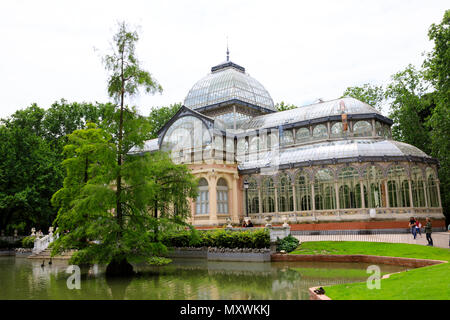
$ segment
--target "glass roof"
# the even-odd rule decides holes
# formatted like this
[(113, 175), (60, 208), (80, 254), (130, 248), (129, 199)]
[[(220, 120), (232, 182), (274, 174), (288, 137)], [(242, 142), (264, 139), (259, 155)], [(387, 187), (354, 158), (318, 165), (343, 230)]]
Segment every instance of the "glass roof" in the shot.
[(266, 128), (308, 120), (341, 114), (342, 107), (344, 106), (345, 113), (350, 114), (364, 114), (369, 113), (371, 114), (376, 113), (382, 115), (378, 110), (367, 104), (351, 97), (345, 97), (347, 98), (338, 99), (300, 107), (293, 109), (264, 115), (255, 117), (246, 123), (243, 127), (243, 129), (255, 129)]
[(145, 141), (144, 147), (142, 149), (135, 147), (131, 148), (129, 152), (130, 154), (143, 152), (147, 152), (154, 151), (159, 149), (158, 140), (158, 138), (154, 139)]
[[(248, 161), (242, 161), (239, 165), (240, 170), (259, 168), (276, 164), (280, 165), (292, 163), (332, 159), (351, 158), (360, 156), (365, 157), (396, 156), (413, 156), (430, 158), (427, 154), (415, 147), (407, 144), (391, 140), (345, 140), (340, 141), (312, 144), (293, 148), (281, 149), (274, 151), (263, 152), (259, 154), (259, 159), (254, 159), (257, 157), (250, 155)], [(278, 152), (279, 158), (275, 158)]]
[(225, 63), (215, 67), (214, 71), (199, 81), (192, 87), (184, 101), (184, 105), (189, 108), (194, 109), (236, 99), (275, 111), (273, 100), (267, 90), (256, 80), (245, 73), (243, 68), (231, 63)]

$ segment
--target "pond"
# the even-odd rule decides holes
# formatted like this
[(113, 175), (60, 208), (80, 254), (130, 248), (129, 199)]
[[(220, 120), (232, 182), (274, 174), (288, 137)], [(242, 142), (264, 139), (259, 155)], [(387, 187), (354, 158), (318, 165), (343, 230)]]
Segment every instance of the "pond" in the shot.
[[(174, 259), (171, 264), (160, 267), (144, 265), (134, 265), (138, 274), (132, 278), (106, 279), (104, 275), (105, 266), (96, 266), (81, 269), (81, 289), (68, 289), (67, 280), (71, 275), (65, 272), (68, 266), (66, 261), (54, 260), (50, 266), (47, 260), (42, 268), (43, 261), (11, 256), (13, 257), (0, 257), (0, 299), (138, 299), (161, 300), (236, 300), (281, 300), (309, 300), (308, 287), (323, 286), (342, 283), (365, 282), (369, 276), (365, 271), (370, 264), (361, 263), (287, 262), (217, 262), (204, 259)], [(392, 273), (406, 270), (406, 267), (386, 265), (379, 265), (382, 273)]]

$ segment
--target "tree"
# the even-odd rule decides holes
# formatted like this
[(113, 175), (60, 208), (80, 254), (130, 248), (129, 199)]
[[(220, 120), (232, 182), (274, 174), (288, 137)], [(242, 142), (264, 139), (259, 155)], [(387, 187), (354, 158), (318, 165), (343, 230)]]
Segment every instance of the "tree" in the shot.
[(422, 71), (418, 71), (414, 66), (409, 65), (403, 70), (393, 75), (391, 83), (387, 86), (385, 94), (389, 102), (391, 111), (390, 117), (394, 122), (392, 129), (392, 134), (394, 139), (410, 144), (414, 145), (425, 152), (430, 154), (430, 140), (429, 131), (426, 124), (434, 106), (432, 96), (427, 94), (428, 88), (427, 83), (424, 82)]
[(50, 203), (51, 196), (58, 188), (60, 176), (58, 156), (52, 151), (48, 143), (27, 127), (13, 126), (9, 124), (0, 126), (0, 178), (0, 229), (12, 234), (14, 228), (21, 232), (29, 231), (33, 227), (44, 230), (50, 225), (55, 216), (55, 212)]
[(423, 65), (424, 69), (424, 78), (430, 82), (435, 89), (435, 106), (429, 119), (428, 124), (430, 129), (431, 149), (431, 154), (440, 161), (440, 165), (439, 174), (443, 209), (449, 223), (450, 221), (450, 10), (447, 10), (440, 24), (432, 24), (429, 30), (428, 35), (430, 40), (434, 41), (434, 47), (432, 51), (428, 53)]
[(366, 103), (379, 110), (381, 110), (384, 99), (383, 87), (370, 84), (371, 83), (367, 83), (362, 85), (362, 87), (356, 86), (352, 87), (348, 87), (343, 93), (343, 97), (352, 97)]
[(284, 101), (279, 102), (281, 103), (276, 103), (275, 108), (278, 110), (276, 111), (281, 111), (290, 110), (298, 107), (292, 104), (285, 104)]
[[(130, 155), (129, 151), (134, 147), (143, 147), (145, 140), (149, 140), (152, 127), (149, 119), (138, 114), (136, 110), (125, 105), (125, 98), (136, 95), (141, 87), (151, 94), (162, 90), (160, 85), (146, 71), (142, 70), (135, 55), (135, 44), (138, 39), (137, 33), (129, 31), (125, 23), (121, 23), (114, 39), (113, 53), (104, 57), (105, 68), (111, 72), (108, 83), (108, 93), (118, 104), (105, 106), (103, 118), (98, 128), (90, 126), (83, 130), (78, 130), (69, 136), (69, 144), (64, 148), (66, 157), (64, 163), (67, 173), (63, 188), (54, 195), (53, 202), (60, 208), (55, 224), (59, 226), (57, 231), (70, 230), (55, 241), (53, 255), (74, 246), (78, 249), (71, 259), (71, 263), (107, 263), (107, 275), (119, 275), (132, 273), (132, 265), (128, 262), (146, 259), (160, 255), (165, 248), (158, 239), (158, 231), (185, 225), (184, 220), (188, 212), (187, 197), (196, 197), (196, 181), (186, 166), (175, 166), (167, 156), (156, 154)], [(159, 216), (153, 214), (154, 210), (162, 212)]]
[(181, 107), (181, 103), (176, 103), (169, 106), (165, 106), (157, 108), (152, 108), (151, 113), (150, 111), (149, 117), (150, 123), (152, 127), (151, 134), (151, 138), (157, 138), (157, 134), (160, 129), (176, 114)]

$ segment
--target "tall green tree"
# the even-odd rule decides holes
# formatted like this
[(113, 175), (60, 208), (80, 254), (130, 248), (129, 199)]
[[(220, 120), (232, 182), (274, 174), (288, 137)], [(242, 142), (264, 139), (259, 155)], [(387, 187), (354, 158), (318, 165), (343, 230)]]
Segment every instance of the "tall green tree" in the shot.
[[(129, 30), (125, 23), (121, 23), (114, 39), (113, 53), (104, 57), (105, 67), (110, 73), (108, 84), (108, 92), (117, 104), (111, 104), (105, 107), (102, 120), (99, 127), (89, 127), (83, 130), (78, 130), (69, 136), (69, 144), (64, 148), (66, 157), (65, 163), (67, 174), (63, 188), (55, 194), (53, 201), (60, 209), (56, 223), (59, 231), (70, 230), (55, 241), (53, 253), (57, 253), (75, 246), (78, 250), (70, 260), (74, 263), (107, 263), (107, 274), (124, 274), (132, 272), (132, 267), (129, 262), (145, 259), (161, 254), (165, 247), (159, 242), (158, 231), (186, 225), (184, 221), (189, 209), (187, 204), (188, 198), (196, 196), (196, 181), (186, 166), (175, 166), (166, 155), (154, 154), (130, 155), (129, 151), (135, 147), (143, 147), (145, 140), (150, 139), (152, 126), (149, 118), (138, 114), (135, 108), (128, 107), (125, 103), (126, 98), (136, 95), (140, 87), (150, 94), (163, 90), (147, 71), (142, 70), (135, 54), (135, 44), (138, 39), (137, 33)], [(154, 215), (155, 210), (160, 211), (160, 215)]]
[(135, 45), (139, 38), (136, 31), (130, 31), (125, 22), (120, 22), (118, 32), (114, 35), (113, 42), (112, 53), (104, 57), (105, 68), (110, 72), (108, 83), (108, 94), (119, 104), (119, 118), (118, 127), (116, 132), (117, 150), (117, 158), (118, 172), (116, 180), (116, 215), (119, 226), (123, 228), (123, 208), (121, 199), (123, 187), (121, 167), (123, 163), (123, 158), (129, 150), (126, 148), (124, 138), (124, 113), (128, 111), (125, 108), (125, 98), (136, 95), (141, 87), (148, 93), (154, 93), (158, 91), (162, 92), (162, 87), (151, 77), (150, 73), (142, 69), (138, 60), (135, 54)]
[(21, 233), (28, 233), (32, 227), (42, 229), (44, 233), (55, 216), (55, 210), (50, 203), (51, 196), (59, 187), (59, 181), (61, 174), (59, 170), (59, 157), (53, 151), (48, 143), (43, 138), (38, 136), (29, 128), (25, 126), (0, 125), (0, 152), (1, 156), (0, 163), (0, 229), (10, 234), (16, 229)]
[(428, 122), (430, 128), (431, 148), (431, 154), (439, 160), (440, 164), (439, 174), (441, 190), (441, 195), (444, 212), (447, 217), (447, 222), (450, 223), (450, 10), (447, 9), (440, 24), (432, 24), (428, 33), (429, 39), (434, 42), (434, 47), (432, 51), (428, 53), (423, 65), (425, 79), (429, 81), (435, 89), (435, 101), (436, 105)]
[(384, 91), (382, 86), (373, 85), (369, 83), (366, 83), (361, 86), (357, 86), (349, 87), (345, 90), (342, 97), (352, 97), (368, 104), (379, 110), (381, 110), (384, 99)]
[(393, 75), (392, 80), (387, 86), (385, 94), (391, 108), (390, 117), (394, 122), (392, 129), (392, 134), (394, 139), (410, 144), (414, 145), (427, 153), (430, 153), (430, 138), (429, 131), (426, 124), (434, 106), (432, 98), (428, 93), (428, 85), (423, 79), (422, 71), (418, 70), (412, 65), (408, 65), (405, 69)]

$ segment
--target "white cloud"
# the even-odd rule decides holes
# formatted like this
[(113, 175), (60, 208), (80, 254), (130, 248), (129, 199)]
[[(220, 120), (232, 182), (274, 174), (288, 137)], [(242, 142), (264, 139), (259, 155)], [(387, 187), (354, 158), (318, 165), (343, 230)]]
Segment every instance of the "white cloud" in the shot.
[(381, 83), (410, 63), (421, 65), (421, 53), (433, 48), (427, 37), (429, 25), (440, 22), (448, 5), (447, 1), (260, 1), (226, 0), (222, 1), (77, 1), (70, 2), (37, 0), (0, 3), (0, 36), (2, 43), (0, 54), (0, 117), (4, 117), (35, 102), (46, 109), (56, 100), (64, 98), (70, 101), (106, 101), (106, 73), (101, 63), (100, 54), (108, 52), (110, 40), (115, 30), (116, 21), (125, 20), (131, 24), (141, 26), (138, 55), (144, 65), (163, 86), (163, 95), (141, 96), (135, 100), (143, 113), (148, 113), (151, 106), (159, 106), (182, 101), (193, 84), (209, 72), (212, 66), (225, 60), (226, 40), (228, 35), (232, 60), (244, 66), (248, 72), (267, 88), (276, 102), (281, 101), (302, 105), (318, 98), (331, 99), (340, 96), (347, 86), (368, 82)]

